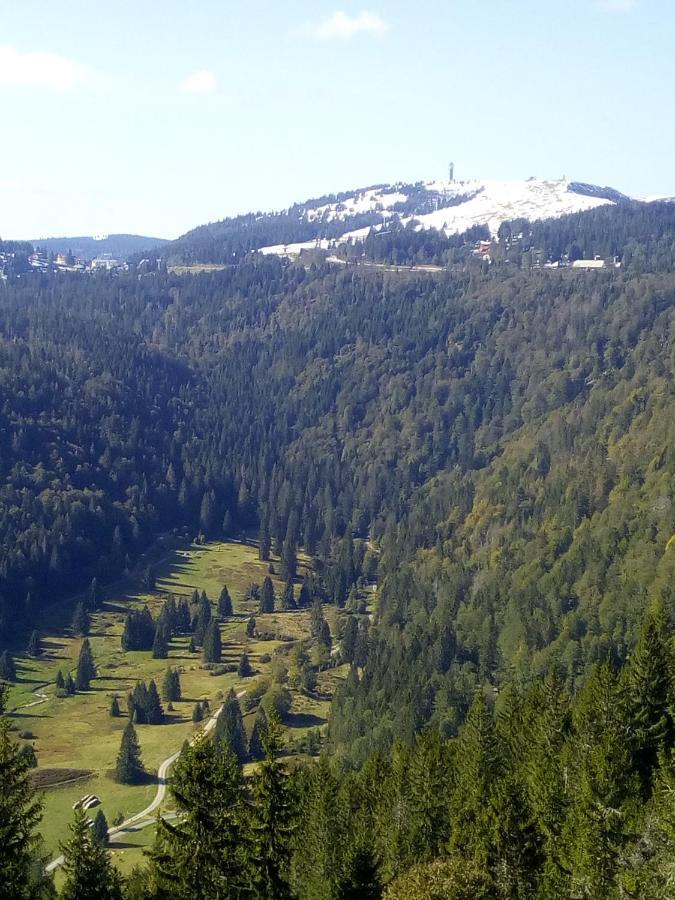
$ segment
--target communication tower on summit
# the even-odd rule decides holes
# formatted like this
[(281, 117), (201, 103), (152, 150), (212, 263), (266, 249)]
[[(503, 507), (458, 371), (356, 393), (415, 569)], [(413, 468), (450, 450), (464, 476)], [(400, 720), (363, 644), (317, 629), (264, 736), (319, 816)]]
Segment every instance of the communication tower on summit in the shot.
[(452, 183), (454, 182), (454, 162), (449, 163), (449, 182)]

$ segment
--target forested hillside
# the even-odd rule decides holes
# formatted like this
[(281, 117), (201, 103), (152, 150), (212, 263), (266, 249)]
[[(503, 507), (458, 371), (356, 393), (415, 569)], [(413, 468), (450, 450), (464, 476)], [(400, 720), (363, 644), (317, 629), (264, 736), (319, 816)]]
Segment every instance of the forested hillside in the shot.
[[(675, 246), (671, 204), (658, 204), (643, 214), (625, 205), (555, 222), (503, 230), (492, 267), (461, 253), (443, 257), (449, 268), (431, 274), (323, 264), (308, 266), (251, 255), (221, 272), (185, 277), (169, 274), (12, 279), (0, 285), (0, 582), (3, 648), (16, 646), (37, 608), (90, 582), (121, 575), (158, 534), (179, 527), (208, 537), (257, 530), (262, 553), (272, 544), (292, 574), (300, 546), (315, 560), (317, 594), (345, 610), (340, 656), (352, 669), (333, 706), (328, 735), (329, 762), (294, 777), (293, 797), (311, 813), (293, 821), (306, 857), (296, 854), (278, 893), (253, 895), (310, 899), (373, 896), (411, 867), (450, 854), (438, 897), (668, 897), (647, 886), (664, 881), (673, 823), (658, 791), (672, 789), (673, 707), (672, 633), (675, 620), (674, 392)], [(505, 258), (523, 240), (550, 252), (622, 255), (625, 266), (596, 272), (530, 269)], [(218, 765), (224, 817), (240, 777), (230, 763), (210, 759), (206, 748), (178, 788), (186, 810), (199, 803), (189, 785)], [(159, 847), (151, 896), (162, 897), (162, 878), (187, 878), (182, 896), (195, 896), (185, 868), (176, 874)], [(352, 586), (379, 583), (372, 617), (355, 601)], [(389, 897), (423, 897), (412, 888), (393, 884)], [(418, 253), (411, 234), (401, 233), (400, 254)], [(609, 848), (601, 866), (590, 859), (595, 840)], [(237, 258), (251, 245), (240, 245), (221, 244)]]

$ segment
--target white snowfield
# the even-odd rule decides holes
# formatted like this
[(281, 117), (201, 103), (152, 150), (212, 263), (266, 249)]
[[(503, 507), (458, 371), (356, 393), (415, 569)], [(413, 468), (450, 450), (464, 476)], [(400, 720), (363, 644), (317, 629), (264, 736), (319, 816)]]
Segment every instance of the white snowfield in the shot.
[[(352, 215), (371, 212), (380, 214), (387, 218), (398, 215), (404, 226), (414, 219), (417, 228), (435, 228), (449, 234), (461, 233), (475, 225), (486, 225), (494, 236), (503, 222), (521, 218), (533, 221), (552, 218), (614, 204), (615, 200), (578, 192), (569, 180), (542, 180), (530, 179), (525, 181), (426, 182), (423, 187), (428, 193), (428, 203), (436, 208), (431, 211), (413, 215), (408, 212), (404, 215), (393, 207), (408, 200), (407, 188), (401, 185), (358, 191), (343, 201), (306, 210), (304, 217), (307, 221), (321, 220), (331, 222), (343, 220)], [(368, 227), (346, 233), (334, 239), (318, 239), (297, 243), (264, 247), (259, 251), (264, 254), (297, 256), (304, 250), (317, 249), (328, 250), (348, 240), (363, 240), (372, 229)], [(603, 189), (591, 187), (591, 191), (603, 192)], [(386, 226), (374, 226), (378, 230)]]

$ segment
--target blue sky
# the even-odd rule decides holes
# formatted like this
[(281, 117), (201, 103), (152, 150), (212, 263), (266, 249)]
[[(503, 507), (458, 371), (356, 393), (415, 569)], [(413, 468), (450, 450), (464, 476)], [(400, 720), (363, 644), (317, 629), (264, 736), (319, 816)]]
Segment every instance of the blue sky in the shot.
[(285, 207), (295, 200), (377, 182), (442, 178), (454, 159), (458, 176), (502, 179), (563, 176), (614, 186), (634, 195), (675, 195), (675, 115), (675, 4), (670, 0), (482, 0), (376, 0), (324, 2), (197, 0), (106, 0), (0, 0), (0, 236), (11, 239), (126, 231), (173, 237), (196, 225), (242, 211)]

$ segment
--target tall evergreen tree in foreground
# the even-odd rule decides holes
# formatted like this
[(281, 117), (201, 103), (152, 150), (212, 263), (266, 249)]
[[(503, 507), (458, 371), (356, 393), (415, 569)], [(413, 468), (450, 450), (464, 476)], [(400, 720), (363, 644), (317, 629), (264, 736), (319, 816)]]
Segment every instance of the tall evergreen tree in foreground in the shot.
[(85, 638), (80, 649), (75, 679), (75, 686), (77, 691), (89, 691), (91, 680), (96, 677), (96, 669), (93, 660), (89, 639)]
[(32, 874), (37, 846), (35, 830), (41, 818), (41, 805), (35, 796), (35, 791), (29, 773), (29, 762), (11, 738), (9, 721), (2, 714), (4, 710), (4, 689), (0, 686), (0, 900), (27, 900), (35, 896)]
[(661, 602), (654, 602), (645, 615), (638, 644), (630, 659), (626, 674), (632, 731), (634, 736), (634, 763), (641, 779), (645, 795), (649, 794), (652, 775), (657, 766), (659, 754), (672, 749), (675, 744), (675, 688), (673, 682), (675, 670), (673, 653), (664, 606)]
[(123, 784), (135, 784), (143, 780), (145, 772), (141, 759), (140, 747), (133, 723), (130, 721), (124, 728), (116, 764), (116, 780)]
[(234, 756), (227, 750), (217, 746), (207, 735), (202, 735), (191, 745), (185, 748), (175, 767), (170, 788), (180, 814), (175, 824), (162, 820), (151, 856), (157, 882), (172, 885), (172, 892), (168, 896), (182, 900), (237, 900), (247, 895), (245, 891), (248, 880), (245, 817), (245, 802), (240, 768)]
[(278, 719), (272, 714), (262, 731), (261, 738), (265, 756), (255, 773), (251, 786), (252, 799), (250, 824), (251, 844), (249, 867), (253, 896), (259, 900), (291, 900), (290, 875), (291, 842), (294, 829), (294, 809), (286, 769), (277, 757), (283, 745), (281, 729)]
[(66, 877), (61, 894), (61, 900), (122, 900), (121, 878), (111, 862), (103, 845), (91, 827), (88, 819), (82, 810), (76, 810), (74, 822), (70, 826), (71, 838), (60, 846), (64, 857), (63, 867)]

